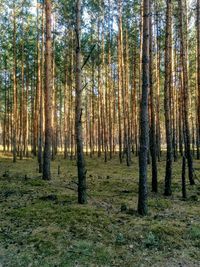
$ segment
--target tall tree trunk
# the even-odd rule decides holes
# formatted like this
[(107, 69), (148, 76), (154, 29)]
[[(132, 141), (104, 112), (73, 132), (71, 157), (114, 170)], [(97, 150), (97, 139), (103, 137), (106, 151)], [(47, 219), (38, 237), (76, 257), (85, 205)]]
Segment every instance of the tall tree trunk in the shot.
[(157, 50), (156, 57), (156, 84), (157, 88), (156, 93), (156, 135), (157, 153), (158, 161), (160, 161), (161, 155), (161, 135), (160, 116), (160, 63), (161, 59), (160, 44), (160, 25), (158, 13), (159, 11), (158, 7), (156, 7), (156, 21), (155, 25), (156, 39), (156, 46)]
[(43, 179), (48, 180), (52, 179), (51, 178), (51, 172), (50, 168), (51, 158), (52, 133), (52, 47), (51, 26), (51, 17), (52, 5), (51, 0), (46, 0), (45, 2), (46, 24), (46, 38), (45, 65), (45, 144), (44, 149), (43, 170)]
[(8, 96), (7, 96), (9, 92), (7, 94), (7, 88), (8, 90), (7, 83), (7, 59), (5, 56), (5, 65), (4, 82), (4, 107), (5, 111), (4, 111), (3, 128), (3, 149), (4, 153), (6, 150), (6, 146), (8, 133), (7, 129), (8, 130), (7, 126), (8, 122), (7, 118), (8, 118), (9, 114), (8, 116)]
[(43, 167), (43, 159), (42, 155), (43, 149), (43, 101), (43, 88), (44, 82), (43, 84), (44, 78), (43, 80), (44, 67), (43, 69), (44, 63), (44, 10), (42, 10), (42, 31), (41, 29), (42, 37), (42, 44), (41, 51), (42, 49), (41, 56), (41, 60), (40, 73), (37, 74), (40, 76), (40, 102), (39, 100), (40, 105), (39, 110), (40, 110), (39, 115), (39, 130), (38, 147), (38, 157), (39, 169), (39, 173), (42, 173)]
[(20, 151), (20, 160), (24, 159), (23, 158), (23, 136), (24, 138), (23, 132), (24, 126), (25, 128), (24, 121), (24, 89), (24, 44), (22, 40), (22, 48), (21, 54), (22, 52), (21, 65), (21, 85), (20, 102), (20, 137), (19, 141)]
[(139, 190), (138, 209), (138, 213), (142, 215), (146, 215), (148, 210), (147, 203), (147, 162), (149, 142), (149, 132), (148, 109), (148, 102), (149, 80), (149, 14), (149, 0), (144, 0), (143, 3), (143, 44), (142, 67), (142, 97), (141, 101), (140, 120), (140, 138), (139, 161)]
[(186, 159), (184, 154), (182, 161), (182, 198), (185, 199), (187, 198), (186, 187), (186, 181), (185, 177), (186, 167)]
[(78, 179), (78, 200), (79, 204), (84, 204), (87, 202), (86, 185), (86, 172), (84, 156), (83, 147), (82, 121), (82, 90), (81, 63), (81, 0), (77, 0), (76, 5), (76, 36), (77, 40), (76, 53), (76, 96), (75, 117), (76, 141), (77, 151), (77, 157)]
[[(52, 160), (55, 160), (57, 147), (57, 84), (55, 83), (56, 73), (55, 53), (55, 33), (53, 36), (53, 40), (52, 59), (52, 81)], [(53, 32), (55, 31), (55, 15), (54, 17)]]
[(112, 70), (112, 26), (111, 9), (111, 5), (110, 0), (108, 1), (109, 5), (109, 21), (108, 32), (109, 30), (108, 39), (109, 37), (108, 42), (108, 95), (109, 99), (108, 106), (108, 113), (109, 125), (108, 129), (109, 133), (109, 153), (110, 159), (112, 159), (113, 153), (113, 120), (112, 116), (113, 100), (113, 89)]
[(39, 118), (39, 110), (40, 92), (41, 80), (40, 73), (41, 75), (40, 70), (41, 67), (40, 60), (41, 55), (40, 50), (40, 20), (39, 9), (39, 5), (38, 0), (37, 1), (37, 82), (35, 96), (34, 109), (34, 113), (33, 132), (33, 155), (36, 156), (37, 154), (38, 143), (39, 137)]
[(123, 69), (122, 62), (123, 64), (122, 53), (122, 44), (123, 40), (122, 33), (122, 1), (120, 0), (118, 0), (118, 10), (119, 22), (118, 29), (119, 27), (118, 40), (118, 124), (119, 130), (118, 128), (119, 138), (118, 142), (119, 146), (119, 155), (120, 163), (122, 163), (122, 132), (121, 113), (121, 102), (123, 82)]
[[(101, 155), (101, 147), (102, 133), (101, 128), (102, 130), (101, 112), (101, 67), (100, 63), (101, 59), (100, 55), (101, 51), (100, 46), (99, 44), (98, 53), (98, 135), (97, 139), (98, 143), (98, 157), (102, 156)], [(98, 41), (100, 44), (100, 18), (98, 18)]]
[(68, 84), (68, 56), (66, 51), (66, 57), (65, 55), (66, 60), (65, 75), (64, 95), (64, 159), (67, 159), (68, 153), (69, 141), (69, 137), (70, 131), (69, 133), (70, 119), (68, 109), (68, 94), (69, 96), (68, 89), (69, 89)]
[(166, 136), (167, 150), (166, 166), (165, 179), (165, 187), (164, 194), (167, 196), (171, 195), (172, 191), (171, 189), (172, 167), (172, 131), (171, 119), (170, 98), (170, 94), (172, 83), (172, 55), (171, 51), (172, 45), (172, 2), (173, 1), (169, 0), (167, 1), (166, 22), (166, 29), (165, 50), (165, 76), (164, 93), (164, 97), (165, 119)]
[(150, 35), (150, 60), (149, 64), (150, 80), (150, 100), (151, 110), (151, 114), (150, 119), (151, 117), (150, 130), (150, 149), (152, 160), (152, 190), (153, 192), (157, 192), (158, 188), (157, 183), (157, 153), (156, 134), (155, 114), (154, 93), (153, 72), (154, 68), (153, 55), (153, 33), (152, 16), (153, 12), (152, 5), (152, 0), (150, 0), (150, 10), (151, 14), (150, 19), (150, 27), (149, 31)]
[(10, 123), (11, 108), (10, 97), (10, 92), (11, 94), (10, 85), (10, 76), (9, 78), (7, 92), (7, 106), (6, 104), (7, 110), (7, 118), (6, 129), (7, 127), (6, 132), (7, 132), (6, 139), (6, 143), (7, 151), (10, 151), (10, 128), (11, 130)]
[[(176, 122), (177, 118), (176, 107), (177, 103), (176, 102), (176, 96), (177, 92), (176, 87), (176, 75), (174, 75), (172, 79), (173, 79), (172, 84), (172, 106), (171, 104), (172, 112), (172, 138), (173, 156), (174, 162), (176, 162), (178, 158), (177, 153), (177, 131)], [(175, 71), (176, 59), (176, 51), (173, 50), (173, 47), (172, 49), (172, 73), (176, 72)]]
[(197, 0), (197, 143), (197, 159), (200, 159), (200, 0)]
[[(130, 131), (130, 117), (129, 98), (130, 100), (129, 91), (129, 44), (128, 39), (129, 41), (128, 35), (128, 31), (126, 28), (125, 41), (125, 50), (124, 61), (125, 61), (124, 65), (125, 70), (124, 79), (125, 80), (124, 85), (124, 126), (125, 124), (124, 138), (126, 154), (126, 160), (127, 166), (130, 166), (131, 164), (131, 150)], [(127, 22), (127, 26), (128, 28), (128, 24)]]
[(16, 13), (15, 4), (13, 1), (13, 55), (14, 59), (13, 68), (13, 125), (12, 142), (13, 158), (13, 162), (16, 162), (17, 160), (17, 139), (16, 141), (17, 135), (17, 80), (16, 71), (17, 67), (16, 50)]
[(193, 177), (193, 162), (191, 150), (191, 143), (190, 145), (191, 139), (190, 134), (189, 123), (189, 119), (188, 112), (189, 114), (188, 105), (189, 96), (188, 75), (188, 66), (187, 45), (187, 14), (185, 14), (186, 7), (183, 2), (183, 0), (179, 0), (179, 9), (180, 29), (180, 42), (181, 48), (180, 46), (181, 52), (181, 61), (183, 72), (183, 119), (184, 121), (185, 149), (187, 159), (189, 176), (189, 180), (191, 185), (195, 184)]
[(24, 145), (23, 143), (24, 149), (24, 154), (27, 158), (28, 156), (28, 145), (29, 129), (29, 113), (28, 109), (29, 97), (29, 67), (28, 58), (26, 61), (26, 84), (25, 99), (24, 116), (24, 128), (23, 132), (24, 138)]

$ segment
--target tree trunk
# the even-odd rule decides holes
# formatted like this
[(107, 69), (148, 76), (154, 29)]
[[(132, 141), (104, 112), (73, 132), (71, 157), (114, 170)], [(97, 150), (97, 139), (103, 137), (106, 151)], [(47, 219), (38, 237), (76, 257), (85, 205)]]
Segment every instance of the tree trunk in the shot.
[(42, 10), (42, 46), (41, 51), (42, 49), (41, 58), (40, 74), (38, 72), (38, 75), (40, 75), (40, 105), (39, 110), (40, 110), (39, 121), (39, 130), (38, 147), (38, 157), (39, 169), (39, 173), (42, 173), (43, 167), (43, 159), (42, 155), (43, 149), (43, 83), (44, 79), (43, 78), (43, 73), (44, 67), (43, 69), (44, 63), (44, 11)]
[(43, 170), (43, 179), (46, 180), (50, 180), (51, 178), (51, 172), (50, 167), (51, 159), (52, 127), (52, 48), (51, 27), (51, 15), (52, 5), (51, 0), (46, 0), (45, 4), (46, 22), (46, 38), (45, 65), (45, 144), (44, 149)]
[(165, 177), (165, 189), (164, 194), (169, 197), (172, 193), (171, 187), (172, 171), (172, 135), (171, 117), (170, 100), (170, 94), (172, 83), (172, 55), (171, 51), (172, 45), (172, 2), (173, 1), (169, 0), (167, 1), (166, 22), (166, 29), (165, 50), (165, 76), (164, 93), (164, 97), (165, 119), (166, 138), (167, 148), (166, 168)]
[(160, 63), (161, 59), (160, 44), (160, 23), (158, 13), (159, 12), (157, 6), (156, 9), (156, 19), (155, 28), (156, 26), (155, 32), (157, 33), (156, 38), (156, 46), (157, 50), (156, 57), (156, 84), (157, 88), (156, 93), (156, 135), (157, 153), (158, 160), (160, 163), (161, 153), (161, 135), (160, 116)]
[(152, 0), (150, 0), (150, 10), (151, 14), (150, 19), (149, 33), (150, 35), (150, 60), (149, 64), (150, 84), (150, 100), (151, 114), (150, 119), (151, 117), (150, 130), (150, 149), (152, 161), (152, 192), (157, 192), (158, 188), (157, 183), (157, 154), (156, 133), (155, 114), (154, 94), (153, 75), (154, 66), (153, 57), (153, 35), (152, 16), (153, 11), (152, 8)]
[(200, 0), (197, 0), (197, 143), (197, 159), (200, 159)]
[(75, 117), (76, 141), (77, 151), (77, 157), (78, 179), (78, 203), (80, 204), (84, 204), (87, 202), (86, 185), (86, 172), (84, 156), (83, 149), (83, 145), (82, 124), (82, 81), (81, 72), (82, 74), (81, 67), (81, 0), (77, 0), (76, 7), (76, 36), (77, 40), (76, 53), (76, 96)]
[(182, 198), (185, 199), (187, 198), (186, 189), (186, 181), (185, 177), (186, 169), (186, 159), (184, 154), (182, 162)]
[(119, 141), (118, 139), (119, 151), (119, 159), (121, 164), (122, 162), (122, 131), (121, 114), (121, 99), (122, 95), (123, 79), (122, 74), (123, 76), (123, 70), (122, 61), (123, 63), (122, 54), (122, 44), (123, 40), (122, 33), (122, 4), (121, 0), (118, 0), (118, 10), (119, 22), (118, 29), (119, 27), (118, 40), (118, 127)]
[(185, 14), (185, 10), (186, 8), (182, 0), (179, 0), (179, 4), (180, 8), (179, 9), (180, 29), (180, 39), (181, 61), (183, 72), (183, 113), (184, 127), (184, 131), (185, 139), (184, 137), (185, 143), (185, 151), (187, 159), (189, 176), (189, 180), (191, 185), (195, 184), (193, 177), (193, 162), (191, 150), (191, 143), (190, 145), (191, 139), (190, 134), (189, 123), (189, 119), (188, 112), (189, 114), (188, 103), (189, 96), (188, 75), (188, 66), (187, 61), (188, 63), (187, 50), (187, 15)]
[(16, 162), (17, 160), (17, 139), (16, 141), (17, 135), (17, 82), (16, 71), (17, 67), (16, 50), (16, 14), (15, 5), (13, 1), (13, 55), (14, 59), (13, 70), (13, 126), (12, 141), (13, 158), (13, 162)]
[(140, 120), (140, 139), (139, 162), (139, 189), (138, 210), (139, 215), (146, 215), (148, 210), (147, 203), (147, 161), (149, 142), (149, 132), (148, 109), (148, 102), (149, 80), (149, 14), (149, 0), (144, 0), (143, 5), (143, 43), (142, 67), (142, 97), (141, 101)]

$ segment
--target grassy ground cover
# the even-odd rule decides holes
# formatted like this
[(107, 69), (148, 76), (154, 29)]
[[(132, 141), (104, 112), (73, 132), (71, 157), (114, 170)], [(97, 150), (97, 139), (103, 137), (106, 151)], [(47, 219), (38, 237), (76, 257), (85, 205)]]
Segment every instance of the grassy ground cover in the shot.
[[(181, 198), (181, 160), (174, 164), (173, 179), (173, 196), (168, 198), (163, 196), (163, 183), (165, 168), (165, 161), (159, 162), (159, 191), (158, 195), (149, 192), (149, 215), (143, 218), (137, 215), (138, 165), (136, 157), (131, 167), (119, 164), (117, 157), (111, 161), (105, 164), (102, 159), (93, 159), (87, 158), (88, 196), (88, 204), (83, 206), (77, 205), (77, 185), (76, 166), (74, 161), (65, 160), (60, 157), (52, 163), (52, 181), (43, 181), (38, 171), (36, 159), (26, 159), (13, 164), (10, 154), (0, 154), (0, 266), (18, 267), (37, 266), (45, 267), (50, 266), (126, 266), (200, 266), (200, 163), (196, 161), (194, 166), (196, 170), (196, 186), (187, 186), (188, 199), (184, 202)], [(58, 175), (58, 168), (59, 164), (62, 173)], [(149, 178), (149, 189), (151, 183)]]

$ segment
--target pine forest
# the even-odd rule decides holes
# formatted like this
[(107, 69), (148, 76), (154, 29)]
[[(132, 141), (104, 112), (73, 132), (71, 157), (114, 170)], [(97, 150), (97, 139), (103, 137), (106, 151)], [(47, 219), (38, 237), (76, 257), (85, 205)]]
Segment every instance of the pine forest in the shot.
[(200, 267), (200, 0), (0, 0), (0, 267), (138, 267)]

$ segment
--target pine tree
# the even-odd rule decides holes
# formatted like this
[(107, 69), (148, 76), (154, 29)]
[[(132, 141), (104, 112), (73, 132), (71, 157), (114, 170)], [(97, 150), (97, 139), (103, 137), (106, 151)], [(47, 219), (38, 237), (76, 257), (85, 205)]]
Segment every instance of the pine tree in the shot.
[(45, 144), (44, 148), (43, 169), (43, 179), (46, 180), (50, 180), (51, 178), (51, 172), (50, 168), (51, 164), (51, 157), (52, 135), (52, 45), (51, 28), (52, 22), (51, 24), (51, 19), (52, 5), (51, 0), (46, 0), (45, 3), (46, 25), (46, 33), (45, 54)]
[(140, 113), (140, 138), (139, 161), (139, 187), (138, 210), (139, 215), (146, 215), (148, 210), (147, 203), (147, 161), (149, 142), (149, 132), (148, 109), (148, 102), (149, 80), (149, 15), (150, 17), (149, 8), (149, 0), (144, 0), (143, 5), (143, 44), (142, 67), (142, 93)]

